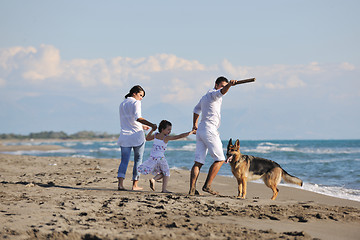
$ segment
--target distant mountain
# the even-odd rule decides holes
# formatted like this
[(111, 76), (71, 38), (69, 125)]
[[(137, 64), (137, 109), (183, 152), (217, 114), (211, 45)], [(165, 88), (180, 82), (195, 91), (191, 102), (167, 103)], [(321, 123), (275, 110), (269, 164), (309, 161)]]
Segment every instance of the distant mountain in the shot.
[[(119, 132), (120, 127), (118, 121), (119, 117), (115, 105), (113, 110), (109, 110), (109, 108), (104, 108), (102, 104), (95, 104), (87, 103), (76, 98), (71, 97), (55, 96), (47, 95), (49, 96), (31, 97), (25, 97), (20, 100), (14, 105), (3, 105), (2, 113), (0, 117), (1, 122), (7, 122), (7, 126), (4, 125), (0, 126), (0, 132), (5, 133), (24, 133), (46, 131), (57, 131), (76, 132), (88, 129), (96, 131), (104, 131), (114, 133)], [(2, 117), (5, 121), (1, 120)]]

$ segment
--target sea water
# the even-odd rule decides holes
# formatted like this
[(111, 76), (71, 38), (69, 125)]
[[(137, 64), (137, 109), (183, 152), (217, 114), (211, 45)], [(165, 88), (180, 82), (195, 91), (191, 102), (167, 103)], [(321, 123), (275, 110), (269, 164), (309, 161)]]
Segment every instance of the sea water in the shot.
[[(244, 140), (240, 142), (240, 149), (243, 154), (252, 155), (272, 160), (278, 163), (290, 174), (298, 177), (304, 181), (303, 189), (323, 194), (346, 199), (360, 201), (360, 140), (258, 140), (254, 141)], [(102, 158), (113, 159), (116, 168), (120, 161), (120, 150), (115, 141), (94, 141), (88, 140), (83, 141), (35, 142), (26, 143), (32, 145), (45, 145), (50, 144), (63, 146), (65, 149), (50, 151), (23, 151), (13, 152), (9, 154), (44, 156), (58, 156), (92, 158)], [(194, 162), (194, 154), (196, 146), (196, 141), (169, 141), (165, 155), (171, 169), (177, 169), (190, 170)], [(225, 163), (217, 174), (225, 176), (232, 176), (230, 165)], [(146, 142), (144, 156), (144, 162), (148, 157), (152, 147), (152, 142)], [(212, 158), (208, 155), (205, 163), (201, 170), (203, 172), (207, 172), (212, 162)], [(224, 153), (225, 153), (228, 140), (223, 141)], [(293, 185), (283, 184), (292, 187), (298, 187)]]

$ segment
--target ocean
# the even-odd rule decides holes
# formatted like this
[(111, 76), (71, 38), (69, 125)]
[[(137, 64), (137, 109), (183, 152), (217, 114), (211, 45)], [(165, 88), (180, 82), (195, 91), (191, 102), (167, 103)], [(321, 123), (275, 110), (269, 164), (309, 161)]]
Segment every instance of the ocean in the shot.
[[(248, 140), (244, 140), (240, 142), (240, 149), (243, 154), (252, 155), (269, 159), (277, 162), (290, 174), (298, 177), (304, 181), (304, 185), (302, 189), (340, 198), (360, 201), (360, 140)], [(75, 141), (41, 142), (35, 141), (26, 143), (28, 145), (46, 145), (50, 144), (63, 146), (67, 149), (52, 151), (25, 151), (9, 152), (9, 154), (44, 156), (58, 156), (88, 158), (105, 158), (114, 159), (116, 168), (120, 161), (120, 150), (115, 141), (95, 141), (87, 140), (85, 141)], [(190, 170), (193, 164), (196, 141), (170, 141), (165, 154), (171, 169), (177, 169)], [(225, 163), (218, 174), (225, 176), (232, 176), (230, 165)], [(212, 158), (208, 155), (205, 165), (201, 169), (202, 172), (207, 172), (212, 162)], [(144, 162), (148, 157), (152, 146), (152, 142), (147, 142), (145, 147)], [(223, 140), (224, 153), (225, 153), (228, 140)], [(282, 183), (282, 185), (298, 188), (300, 187), (288, 184)], [(24, 143), (8, 143), (9, 145), (24, 144)], [(254, 182), (261, 182), (260, 179)]]

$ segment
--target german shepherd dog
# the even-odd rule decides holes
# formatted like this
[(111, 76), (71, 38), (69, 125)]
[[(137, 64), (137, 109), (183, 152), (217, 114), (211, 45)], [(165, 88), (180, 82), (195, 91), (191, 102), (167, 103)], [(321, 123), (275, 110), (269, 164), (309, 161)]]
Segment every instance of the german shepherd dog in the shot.
[(246, 196), (247, 182), (248, 181), (256, 180), (262, 178), (266, 186), (273, 190), (273, 195), (270, 200), (275, 200), (277, 196), (279, 191), (277, 186), (281, 181), (281, 177), (286, 182), (302, 186), (303, 184), (302, 180), (289, 174), (277, 163), (273, 161), (266, 159), (248, 155), (241, 154), (240, 149), (240, 143), (238, 139), (233, 146), (232, 139), (230, 139), (227, 148), (227, 157), (226, 162), (230, 162), (231, 169), (233, 174), (237, 180), (238, 184), (238, 198), (245, 199)]

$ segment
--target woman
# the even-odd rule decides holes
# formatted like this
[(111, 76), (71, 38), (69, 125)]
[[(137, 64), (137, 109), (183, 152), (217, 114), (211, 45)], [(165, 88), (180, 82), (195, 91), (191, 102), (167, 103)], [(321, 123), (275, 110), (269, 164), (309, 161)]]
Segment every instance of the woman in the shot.
[[(123, 183), (130, 158), (131, 152), (133, 148), (134, 152), (133, 183), (132, 190), (141, 190), (142, 188), (138, 186), (139, 174), (137, 168), (141, 164), (145, 146), (145, 135), (143, 129), (148, 129), (149, 127), (156, 128), (157, 126), (143, 118), (141, 114), (141, 101), (145, 95), (144, 89), (141, 86), (137, 85), (132, 87), (129, 93), (125, 96), (125, 100), (121, 103), (119, 109), (121, 130), (120, 135), (118, 140), (118, 144), (121, 149), (121, 162), (119, 166), (118, 173), (118, 190), (125, 190)], [(150, 127), (143, 126), (143, 124), (148, 126)]]

